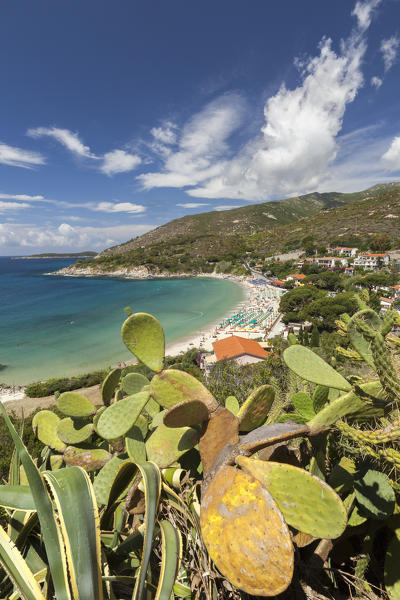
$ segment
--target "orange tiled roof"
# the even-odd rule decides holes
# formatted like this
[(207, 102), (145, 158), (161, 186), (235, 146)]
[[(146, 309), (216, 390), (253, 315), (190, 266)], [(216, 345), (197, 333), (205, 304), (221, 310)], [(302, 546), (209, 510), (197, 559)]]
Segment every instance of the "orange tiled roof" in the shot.
[(395, 285), (391, 287), (394, 289), (400, 289), (400, 285)]
[(340, 247), (335, 247), (334, 250), (356, 250), (356, 248), (354, 247), (342, 247), (338, 246)]
[(301, 280), (305, 278), (307, 276), (304, 274), (290, 274), (289, 276), (293, 278), (299, 279)]
[(352, 267), (346, 267), (345, 270), (354, 270), (354, 268)]
[(232, 336), (213, 342), (214, 351), (218, 361), (224, 359), (231, 359), (246, 354), (264, 359), (268, 358), (270, 353), (263, 349), (258, 342), (238, 336)]
[(359, 257), (386, 257), (387, 255), (387, 253), (367, 253), (363, 254), (360, 254)]
[(383, 301), (390, 303), (390, 304), (393, 303), (393, 299), (390, 298), (380, 297), (380, 300)]

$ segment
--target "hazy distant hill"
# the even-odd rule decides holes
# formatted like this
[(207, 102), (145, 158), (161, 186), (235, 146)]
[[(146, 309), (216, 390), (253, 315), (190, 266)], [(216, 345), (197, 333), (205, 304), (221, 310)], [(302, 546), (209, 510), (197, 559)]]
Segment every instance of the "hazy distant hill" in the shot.
[(400, 243), (400, 182), (377, 185), (363, 191), (349, 194), (337, 193), (317, 193), (224, 211), (216, 211), (187, 216), (170, 222), (126, 243), (107, 249), (94, 260), (80, 261), (80, 266), (87, 266), (103, 272), (111, 272), (122, 267), (144, 267), (151, 273), (211, 272), (218, 264), (218, 270), (241, 272), (243, 257), (250, 254), (261, 259), (275, 254), (303, 248), (305, 239), (311, 236), (315, 245), (325, 247), (332, 243), (338, 243), (367, 246), (371, 236), (377, 233), (387, 233), (393, 241)]

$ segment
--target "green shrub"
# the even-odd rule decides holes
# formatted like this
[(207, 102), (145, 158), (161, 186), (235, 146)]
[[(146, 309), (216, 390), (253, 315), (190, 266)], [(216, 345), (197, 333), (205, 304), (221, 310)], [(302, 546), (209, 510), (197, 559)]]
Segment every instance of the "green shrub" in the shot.
[(33, 398), (44, 397), (52, 395), (57, 391), (61, 393), (84, 387), (88, 387), (102, 383), (107, 373), (107, 370), (98, 370), (92, 372), (76, 376), (60, 378), (52, 378), (43, 382), (35, 382), (28, 385), (25, 389), (26, 396)]

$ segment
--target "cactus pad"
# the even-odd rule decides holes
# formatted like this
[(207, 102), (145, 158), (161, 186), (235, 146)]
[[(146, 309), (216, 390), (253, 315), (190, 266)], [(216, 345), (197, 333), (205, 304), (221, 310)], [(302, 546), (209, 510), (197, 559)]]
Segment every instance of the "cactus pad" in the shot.
[(228, 396), (225, 401), (225, 408), (229, 410), (236, 416), (238, 413), (240, 408), (239, 403), (236, 397), (234, 396)]
[(239, 422), (237, 417), (233, 415), (230, 411), (220, 406), (216, 411), (212, 413), (208, 422), (205, 430), (200, 439), (199, 446), (204, 475), (207, 475), (211, 469), (219, 453), (228, 445), (234, 445), (238, 443), (239, 439)]
[(385, 587), (390, 599), (391, 600), (399, 600), (400, 596), (400, 576), (399, 572), (400, 556), (400, 528), (397, 528), (394, 532), (393, 536), (389, 543), (385, 559), (384, 572), (384, 577)]
[(146, 443), (146, 449), (148, 460), (156, 463), (161, 468), (165, 468), (169, 466), (179, 459), (184, 454), (195, 446), (199, 440), (199, 435), (198, 431), (190, 427), (170, 428), (161, 423), (153, 432)]
[(58, 398), (56, 403), (59, 410), (68, 417), (72, 417), (81, 418), (90, 416), (96, 413), (96, 406), (84, 396), (76, 392), (63, 392)]
[(275, 392), (272, 386), (268, 385), (262, 385), (251, 393), (242, 406), (237, 414), (239, 421), (239, 431), (248, 432), (262, 425), (265, 421), (271, 408), (275, 396)]
[(101, 414), (96, 426), (96, 430), (100, 436), (106, 439), (115, 439), (126, 434), (135, 423), (137, 419), (147, 402), (149, 397), (148, 392), (141, 392), (127, 397), (111, 405)]
[(357, 328), (357, 321), (360, 319), (364, 321), (376, 331), (380, 330), (382, 323), (375, 311), (368, 309), (360, 310), (352, 316), (347, 326), (347, 333), (353, 347), (372, 368), (374, 368), (374, 361), (370, 343)]
[(62, 455), (58, 455), (54, 454), (50, 456), (50, 464), (51, 470), (56, 470), (60, 468), (61, 468), (62, 464), (63, 464), (64, 460)]
[(384, 519), (393, 514), (395, 503), (395, 493), (386, 474), (375, 470), (369, 469), (362, 478), (354, 480), (354, 488), (358, 504), (360, 508), (360, 513), (365, 516), (377, 519)]
[(142, 391), (143, 388), (150, 383), (148, 379), (143, 375), (139, 373), (130, 373), (122, 379), (122, 388), (125, 393), (129, 395), (132, 395)]
[(252, 477), (230, 466), (225, 466), (219, 470), (210, 483), (202, 498), (200, 519), (203, 538), (210, 555), (219, 570), (232, 584), (249, 594), (259, 596), (274, 596), (284, 591), (290, 584), (293, 573), (294, 554), (290, 534), (281, 512), (270, 494)]
[(133, 427), (126, 433), (125, 438), (125, 445), (126, 451), (129, 457), (133, 462), (137, 463), (141, 463), (146, 461), (146, 449), (144, 441), (144, 437), (141, 429), (137, 425), (133, 425)]
[(314, 406), (312, 398), (304, 392), (297, 392), (292, 396), (291, 401), (294, 407), (299, 414), (307, 421), (311, 419), (315, 416)]
[(194, 399), (194, 400), (183, 401), (170, 408), (164, 416), (164, 424), (168, 427), (181, 427), (199, 424), (209, 419), (209, 413), (207, 407), (203, 402)]
[(158, 320), (152, 315), (145, 313), (135, 313), (127, 318), (122, 327), (122, 340), (127, 347), (136, 357), (141, 362), (153, 371), (158, 372), (162, 371), (165, 348), (164, 332)]
[(321, 410), (328, 401), (329, 392), (329, 388), (321, 385), (317, 385), (314, 391), (313, 396), (313, 404), (314, 412), (317, 413)]
[(237, 457), (236, 462), (248, 473), (257, 479), (269, 491), (281, 510), (286, 521), (290, 525), (303, 532), (318, 538), (333, 539), (339, 537), (345, 529), (347, 522), (347, 512), (341, 500), (331, 487), (321, 480), (303, 469), (287, 464), (261, 461), (244, 457)]
[(283, 356), (286, 365), (295, 373), (303, 379), (321, 385), (347, 391), (351, 390), (351, 385), (344, 377), (329, 365), (320, 357), (310, 349), (300, 345), (294, 345), (289, 347), (284, 351)]
[(112, 485), (117, 474), (122, 465), (130, 461), (119, 458), (116, 455), (103, 466), (94, 479), (93, 486), (98, 506), (107, 505), (110, 492)]
[(103, 449), (93, 448), (95, 449), (87, 449), (77, 448), (70, 446), (65, 449), (64, 456), (65, 463), (69, 466), (80, 466), (88, 472), (96, 471), (102, 468), (107, 462), (111, 460), (112, 456), (110, 453)]
[(217, 402), (204, 385), (191, 375), (183, 371), (172, 369), (168, 369), (154, 376), (150, 385), (150, 395), (164, 408), (170, 408), (179, 402), (195, 399), (203, 402), (209, 410), (215, 410), (218, 406)]
[(39, 440), (44, 444), (59, 452), (63, 452), (66, 446), (60, 439), (57, 433), (57, 427), (61, 419), (53, 412), (48, 410), (43, 410), (35, 414), (32, 421), (32, 427)]
[(101, 388), (102, 398), (104, 405), (107, 406), (109, 405), (112, 398), (113, 398), (115, 389), (120, 381), (121, 375), (121, 368), (116, 368), (109, 373), (104, 380)]
[(93, 432), (93, 426), (91, 423), (87, 424), (80, 424), (72, 420), (69, 416), (59, 421), (57, 428), (57, 433), (60, 439), (67, 444), (79, 444), (89, 439)]

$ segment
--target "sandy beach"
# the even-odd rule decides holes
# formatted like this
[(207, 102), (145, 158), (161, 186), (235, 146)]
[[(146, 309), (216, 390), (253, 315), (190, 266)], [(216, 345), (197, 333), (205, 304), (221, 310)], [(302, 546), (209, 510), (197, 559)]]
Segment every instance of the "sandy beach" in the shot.
[[(228, 335), (232, 335), (232, 331), (220, 327), (220, 323), (224, 321), (239, 311), (245, 311), (256, 304), (259, 298), (260, 288), (251, 283), (250, 278), (216, 274), (204, 274), (197, 277), (212, 277), (224, 279), (228, 279), (242, 286), (244, 290), (244, 297), (239, 304), (230, 309), (229, 313), (225, 315), (206, 329), (204, 329), (166, 346), (166, 356), (173, 356), (184, 353), (192, 348), (200, 348), (208, 353), (213, 351), (212, 343), (217, 340)], [(24, 391), (24, 386), (4, 386), (0, 387), (0, 401), (14, 407), (23, 406), (24, 400), (28, 403), (36, 403), (39, 407), (39, 401), (44, 399), (31, 399), (26, 397)], [(253, 334), (250, 332), (243, 332), (238, 331), (236, 335), (243, 335), (246, 337), (256, 337), (260, 335), (258, 331)], [(276, 311), (279, 301), (270, 300), (269, 302)], [(130, 364), (135, 362), (135, 359), (122, 363), (123, 364)], [(272, 327), (274, 332), (278, 331), (276, 324)], [(45, 399), (47, 404), (50, 402), (50, 399)]]

